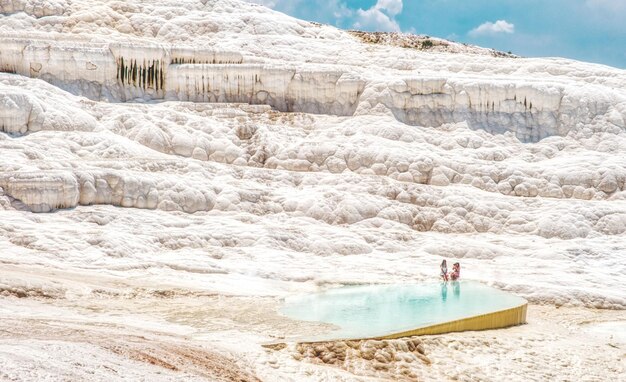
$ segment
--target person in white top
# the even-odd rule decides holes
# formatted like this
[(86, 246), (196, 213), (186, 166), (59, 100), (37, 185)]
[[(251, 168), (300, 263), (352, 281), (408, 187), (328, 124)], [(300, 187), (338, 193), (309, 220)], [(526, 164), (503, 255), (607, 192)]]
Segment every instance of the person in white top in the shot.
[(444, 259), (441, 264), (440, 267), (441, 271), (440, 275), (443, 281), (448, 281), (448, 277), (447, 264), (445, 259)]

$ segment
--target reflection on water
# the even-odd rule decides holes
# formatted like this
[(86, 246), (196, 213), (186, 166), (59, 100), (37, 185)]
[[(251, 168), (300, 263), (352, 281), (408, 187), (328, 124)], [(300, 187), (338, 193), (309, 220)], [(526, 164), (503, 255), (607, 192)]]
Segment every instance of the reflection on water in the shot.
[[(455, 299), (460, 299), (460, 294), (461, 290), (460, 283), (459, 281), (451, 281), (453, 293)], [(442, 282), (441, 285), (441, 299), (444, 303), (447, 299), (448, 289), (448, 283), (446, 282)]]
[(452, 281), (453, 295), (454, 293), (455, 298), (459, 299), (460, 297), (460, 282), (458, 281)]
[(444, 303), (447, 299), (447, 284), (446, 282), (442, 282), (441, 285), (441, 298)]

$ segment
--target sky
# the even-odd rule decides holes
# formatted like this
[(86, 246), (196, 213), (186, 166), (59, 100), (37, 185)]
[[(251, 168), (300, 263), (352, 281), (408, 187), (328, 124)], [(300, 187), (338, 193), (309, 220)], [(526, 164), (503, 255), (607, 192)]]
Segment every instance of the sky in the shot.
[(626, 0), (247, 0), (261, 4), (301, 19), (320, 22), (346, 29), (357, 29), (371, 31), (394, 31), (429, 35), (500, 50), (528, 57), (566, 57), (584, 61), (600, 63), (626, 69)]

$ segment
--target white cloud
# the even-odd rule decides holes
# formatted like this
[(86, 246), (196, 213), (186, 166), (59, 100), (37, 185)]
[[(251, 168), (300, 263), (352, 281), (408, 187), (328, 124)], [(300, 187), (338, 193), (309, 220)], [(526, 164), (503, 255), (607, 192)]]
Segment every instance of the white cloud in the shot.
[(366, 10), (359, 9), (357, 12), (358, 20), (352, 25), (357, 29), (372, 30), (377, 31), (398, 32), (400, 31), (400, 27), (398, 23), (380, 10), (373, 8)]
[(391, 16), (395, 16), (401, 13), (403, 8), (403, 0), (378, 0), (376, 5), (373, 7), (381, 10), (385, 10), (387, 14)]
[(367, 10), (359, 9), (356, 12), (357, 18), (353, 25), (353, 28), (369, 30), (393, 32), (398, 32), (402, 30), (394, 17), (402, 12), (403, 6), (403, 0), (378, 0), (376, 4)]
[(503, 33), (507, 34), (511, 34), (515, 32), (515, 25), (504, 20), (499, 20), (494, 23), (490, 22), (486, 22), (475, 28), (469, 32), (469, 36), (475, 37), (489, 35), (493, 35)]

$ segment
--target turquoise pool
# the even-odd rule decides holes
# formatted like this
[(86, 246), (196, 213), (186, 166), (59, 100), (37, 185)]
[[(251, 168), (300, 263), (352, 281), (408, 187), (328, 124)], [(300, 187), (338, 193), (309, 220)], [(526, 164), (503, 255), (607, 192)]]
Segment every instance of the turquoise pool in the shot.
[(286, 298), (281, 313), (290, 318), (306, 321), (313, 321), (334, 324), (338, 329), (326, 335), (316, 337), (315, 340), (322, 340), (378, 337), (422, 327), (456, 320), (518, 307), (526, 303), (523, 298), (498, 290), (477, 282), (462, 281), (460, 282), (416, 284), (359, 286), (337, 288), (314, 294), (300, 295)]

